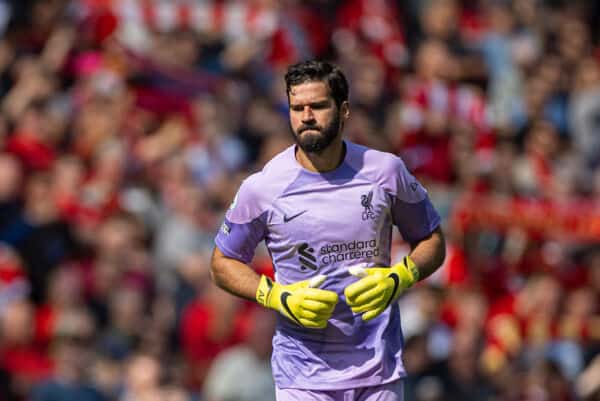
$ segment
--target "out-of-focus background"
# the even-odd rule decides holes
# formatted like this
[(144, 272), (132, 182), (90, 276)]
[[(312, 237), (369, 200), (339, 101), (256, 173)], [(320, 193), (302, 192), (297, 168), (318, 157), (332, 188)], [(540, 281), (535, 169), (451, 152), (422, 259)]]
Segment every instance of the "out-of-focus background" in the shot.
[[(392, 0), (306, 1), (2, 0), (0, 8), (0, 401), (266, 401), (274, 399), (269, 357), (275, 314), (234, 298), (210, 285), (207, 267), (215, 233), (242, 179), (291, 143), (283, 75), (288, 64), (315, 57), (333, 60), (345, 70), (351, 84), (351, 117), (344, 134), (353, 141), (401, 155), (412, 172), (422, 181), (443, 218), (449, 254), (442, 270), (401, 298), (407, 378), (406, 401), (559, 401), (600, 400), (600, 2), (576, 0)], [(260, 248), (253, 264), (260, 273), (272, 270), (267, 253)], [(408, 252), (400, 237), (394, 240), (394, 259)]]

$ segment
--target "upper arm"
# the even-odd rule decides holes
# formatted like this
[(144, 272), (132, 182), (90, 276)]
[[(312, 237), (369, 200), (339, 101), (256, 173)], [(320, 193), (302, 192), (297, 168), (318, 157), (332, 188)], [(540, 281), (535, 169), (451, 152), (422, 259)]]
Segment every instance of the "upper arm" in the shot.
[(224, 220), (215, 239), (219, 254), (214, 253), (213, 258), (220, 255), (235, 259), (247, 264), (252, 260), (257, 244), (265, 238), (267, 230), (267, 212), (264, 200), (260, 197), (260, 192), (256, 190), (253, 180), (246, 180), (240, 187), (232, 204), (227, 212)]
[(427, 191), (421, 184), (408, 170), (400, 158), (395, 157), (387, 162), (385, 174), (386, 178), (384, 183), (392, 198), (391, 210), (392, 220), (406, 241), (412, 244), (428, 237), (439, 227), (441, 219), (430, 200)]
[(236, 258), (233, 258), (226, 255), (221, 250), (218, 246), (214, 246), (211, 258), (210, 264), (212, 272), (219, 270), (220, 267), (224, 267), (225, 264), (234, 263), (239, 263), (248, 264)]
[(218, 246), (215, 246), (211, 258), (210, 267), (210, 271), (211, 277), (213, 281), (218, 281), (219, 276), (227, 269), (227, 265), (233, 262), (243, 263), (238, 260), (228, 257), (220, 250)]
[(424, 243), (430, 243), (433, 247), (445, 249), (445, 239), (442, 231), (440, 226), (438, 226), (429, 234), (423, 238), (419, 240), (415, 241), (409, 243), (411, 250), (414, 250), (419, 244)]
[(222, 251), (217, 247), (219, 246), (215, 246), (212, 253), (211, 260), (211, 268), (214, 269), (218, 267), (220, 261), (221, 261), (225, 258), (226, 258)]

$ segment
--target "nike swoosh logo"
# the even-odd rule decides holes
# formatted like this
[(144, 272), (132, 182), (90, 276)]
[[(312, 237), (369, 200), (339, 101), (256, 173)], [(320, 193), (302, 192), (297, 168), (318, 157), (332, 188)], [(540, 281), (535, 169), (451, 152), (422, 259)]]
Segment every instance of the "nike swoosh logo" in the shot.
[(307, 212), (309, 210), (305, 210), (291, 216), (284, 215), (283, 219), (284, 223), (286, 223), (294, 219)]
[(292, 318), (300, 325), (302, 325), (299, 320), (292, 312), (287, 302), (287, 298), (292, 294), (288, 292), (283, 292), (281, 295), (281, 302), (285, 309)]

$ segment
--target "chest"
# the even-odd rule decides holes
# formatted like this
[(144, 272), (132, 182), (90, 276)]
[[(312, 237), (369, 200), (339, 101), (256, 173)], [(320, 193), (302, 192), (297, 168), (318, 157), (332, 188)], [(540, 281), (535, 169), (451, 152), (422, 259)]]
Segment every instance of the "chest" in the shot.
[(389, 223), (391, 209), (389, 196), (378, 186), (371, 184), (360, 184), (362, 185), (343, 186), (332, 188), (308, 188), (304, 190), (292, 192), (280, 198), (274, 203), (268, 224), (269, 237), (277, 242), (310, 239), (314, 242), (325, 242), (332, 243), (346, 241), (350, 239), (365, 240), (374, 238), (384, 225)]

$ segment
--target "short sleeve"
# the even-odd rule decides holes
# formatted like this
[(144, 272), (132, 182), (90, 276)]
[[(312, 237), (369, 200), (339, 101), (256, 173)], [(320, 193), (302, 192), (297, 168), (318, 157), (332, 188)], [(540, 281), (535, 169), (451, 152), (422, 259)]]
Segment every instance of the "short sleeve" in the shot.
[(263, 203), (254, 188), (253, 180), (246, 180), (241, 185), (228, 211), (215, 239), (216, 245), (225, 256), (247, 263), (251, 262), (257, 245), (265, 238), (266, 230), (267, 211), (263, 209)]
[(399, 158), (395, 164), (393, 173), (395, 180), (393, 186), (395, 190), (392, 196), (392, 218), (393, 222), (397, 227), (405, 240), (410, 243), (418, 242), (429, 235), (439, 226), (441, 219), (430, 200), (427, 191), (421, 184), (407, 169), (401, 160)]

